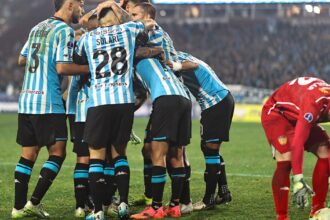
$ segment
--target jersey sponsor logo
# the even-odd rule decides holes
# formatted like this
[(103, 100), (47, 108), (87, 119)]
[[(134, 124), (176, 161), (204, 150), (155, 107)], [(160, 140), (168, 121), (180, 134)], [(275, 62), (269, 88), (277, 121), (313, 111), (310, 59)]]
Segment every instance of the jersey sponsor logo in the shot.
[(31, 94), (42, 95), (45, 93), (43, 91), (31, 90), (23, 90), (22, 89), (21, 94)]
[(281, 136), (279, 136), (278, 139), (279, 144), (282, 145), (282, 146), (287, 144), (287, 137), (283, 135)]
[(306, 113), (304, 114), (304, 118), (307, 122), (311, 123), (313, 120), (313, 114), (311, 113)]

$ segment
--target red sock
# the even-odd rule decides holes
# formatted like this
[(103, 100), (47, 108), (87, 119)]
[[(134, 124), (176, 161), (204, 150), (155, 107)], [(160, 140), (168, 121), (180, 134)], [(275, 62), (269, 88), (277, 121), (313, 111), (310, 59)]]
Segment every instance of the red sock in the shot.
[(272, 187), (273, 195), (275, 206), (277, 217), (277, 219), (284, 219), (287, 217), (288, 209), (288, 197), (290, 186), (290, 180), (291, 162), (289, 161), (279, 161), (281, 162), (277, 162), (277, 167), (274, 173), (274, 175), (272, 181)]
[(315, 194), (312, 199), (312, 209), (311, 214), (313, 214), (318, 210), (325, 207), (325, 202), (328, 190), (328, 183), (329, 169), (328, 158), (319, 158), (315, 166), (313, 173), (313, 181), (312, 179), (313, 185), (313, 189)]

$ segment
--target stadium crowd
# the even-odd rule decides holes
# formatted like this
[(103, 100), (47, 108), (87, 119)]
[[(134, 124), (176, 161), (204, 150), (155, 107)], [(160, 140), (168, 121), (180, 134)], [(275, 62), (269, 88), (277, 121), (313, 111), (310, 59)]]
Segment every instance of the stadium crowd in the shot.
[[(176, 47), (180, 50), (188, 51), (193, 54), (197, 55), (211, 65), (227, 84), (239, 84), (261, 88), (268, 88), (272, 89), (277, 88), (280, 84), (299, 75), (310, 75), (319, 77), (326, 80), (329, 79), (330, 65), (329, 47), (330, 35), (329, 30), (325, 25), (311, 26), (304, 26), (294, 27), (289, 24), (281, 23), (270, 25), (265, 21), (238, 20), (223, 24), (182, 24), (186, 27), (183, 28), (178, 24), (169, 25), (160, 23), (168, 32), (172, 37)], [(18, 89), (23, 76), (22, 72), (16, 64), (17, 55), (21, 46), (19, 42), (10, 52), (10, 56), (2, 57), (5, 55), (0, 52), (0, 75), (1, 79), (0, 86), (0, 91), (4, 91), (10, 82)], [(211, 34), (193, 34), (195, 33), (213, 33)]]

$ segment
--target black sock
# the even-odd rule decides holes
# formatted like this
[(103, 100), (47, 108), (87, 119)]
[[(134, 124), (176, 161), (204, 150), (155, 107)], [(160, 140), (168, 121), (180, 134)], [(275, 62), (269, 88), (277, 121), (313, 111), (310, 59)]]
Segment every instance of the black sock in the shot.
[(14, 177), (15, 175), (15, 198), (14, 207), (18, 210), (22, 209), (25, 205), (27, 201), (28, 184), (29, 182), (32, 171), (34, 164), (34, 162), (21, 157), (16, 167)]
[(152, 195), (153, 200), (152, 203), (152, 207), (156, 210), (162, 206), (163, 193), (166, 181), (166, 169), (165, 167), (157, 166), (153, 166), (152, 171), (152, 177), (151, 181), (152, 185)]
[(220, 172), (221, 172), (218, 179), (218, 194), (222, 194), (226, 192), (227, 190), (228, 192), (227, 180), (225, 168), (225, 163), (223, 158), (220, 154), (220, 162), (221, 160), (220, 167)]
[(89, 164), (77, 163), (74, 170), (74, 188), (76, 203), (76, 210), (78, 207), (83, 208), (84, 208), (86, 203), (88, 199), (89, 187), (88, 181), (89, 173), (88, 175), (89, 168)]
[(128, 162), (126, 156), (120, 156), (114, 159), (115, 163), (114, 162), (115, 170), (115, 177), (120, 197), (120, 202), (125, 202), (127, 205), (128, 203), (129, 183), (130, 177), (130, 171)]
[(113, 161), (109, 162), (108, 162), (104, 169), (104, 172), (106, 184), (106, 194), (105, 199), (103, 203), (103, 205), (108, 206), (112, 203), (112, 198), (114, 195), (117, 189), (117, 185), (115, 179), (115, 170)]
[(203, 152), (205, 158), (206, 168), (204, 175), (204, 180), (206, 184), (205, 194), (204, 195), (203, 202), (206, 204), (213, 202), (214, 196), (216, 189), (219, 173), (220, 175), (220, 157), (219, 152), (220, 151), (216, 150), (209, 149), (205, 147), (203, 151)]
[(170, 176), (171, 178), (171, 182), (172, 192), (170, 206), (173, 207), (179, 205), (180, 197), (181, 197), (182, 189), (185, 178), (185, 169), (184, 167), (181, 167), (177, 168), (173, 168), (172, 167)]
[(188, 204), (191, 202), (190, 193), (190, 182), (191, 172), (191, 168), (190, 166), (186, 166), (185, 169), (186, 174), (182, 189), (181, 197), (180, 199), (180, 203), (183, 204), (187, 205)]
[(94, 212), (96, 213), (102, 210), (102, 206), (104, 199), (105, 184), (104, 171), (104, 162), (103, 160), (95, 159), (90, 159), (89, 174), (89, 180), (90, 192), (93, 199), (94, 205)]
[(61, 167), (64, 160), (64, 158), (62, 157), (51, 155), (53, 156), (49, 156), (48, 160), (45, 162), (40, 172), (40, 174), (39, 179), (31, 198), (31, 201), (33, 205), (38, 205), (52, 184), (58, 173)]
[(144, 159), (144, 186), (145, 188), (144, 195), (149, 198), (152, 198), (152, 188), (151, 184), (152, 170), (152, 163), (151, 159)]

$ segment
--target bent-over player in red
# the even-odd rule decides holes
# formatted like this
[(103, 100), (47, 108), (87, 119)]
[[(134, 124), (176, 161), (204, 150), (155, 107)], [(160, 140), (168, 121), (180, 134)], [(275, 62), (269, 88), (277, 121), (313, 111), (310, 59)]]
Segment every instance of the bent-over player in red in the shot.
[[(288, 220), (288, 197), (290, 186), (290, 173), (292, 168), (293, 176), (293, 187), (294, 201), (298, 207), (303, 208), (308, 206), (308, 196), (312, 193), (312, 207), (310, 216), (313, 220), (314, 213), (325, 206), (325, 202), (328, 190), (329, 164), (329, 136), (319, 123), (330, 121), (330, 85), (321, 79), (306, 77), (300, 77), (286, 83), (276, 90), (266, 102), (263, 106), (261, 120), (266, 136), (270, 144), (273, 148), (274, 157), (278, 163), (272, 181), (272, 187), (275, 206), (277, 216), (277, 220)], [(303, 158), (304, 150), (312, 153), (318, 157), (314, 170), (312, 180), (313, 186), (313, 191), (305, 182), (303, 176)]]

